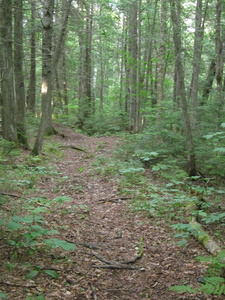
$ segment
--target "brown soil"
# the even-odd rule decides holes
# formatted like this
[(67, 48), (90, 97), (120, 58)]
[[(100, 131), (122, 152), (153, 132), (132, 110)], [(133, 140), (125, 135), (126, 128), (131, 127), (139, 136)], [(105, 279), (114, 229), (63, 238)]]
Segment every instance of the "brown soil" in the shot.
[[(92, 165), (97, 156), (109, 157), (118, 146), (118, 137), (88, 137), (65, 128), (63, 135), (54, 137), (55, 141), (65, 145), (72, 145), (86, 150), (88, 152), (78, 151), (67, 146), (63, 151), (63, 158), (53, 163), (61, 174), (58, 178), (44, 177), (39, 186), (39, 190), (31, 196), (46, 196), (49, 200), (61, 195), (72, 197), (72, 201), (55, 208), (46, 216), (46, 224), (51, 228), (59, 227), (60, 235), (56, 237), (76, 244), (77, 250), (73, 252), (64, 252), (58, 249), (51, 253), (37, 252), (31, 257), (21, 256), (20, 267), (8, 270), (0, 268), (0, 291), (5, 292), (9, 295), (7, 299), (44, 299), (37, 296), (41, 294), (48, 300), (58, 299), (62, 300), (67, 299), (119, 300), (140, 299), (148, 300), (191, 299), (224, 299), (223, 296), (180, 294), (167, 290), (170, 286), (178, 284), (189, 284), (194, 287), (198, 285), (197, 281), (204, 273), (206, 266), (194, 258), (199, 255), (206, 255), (205, 251), (196, 241), (191, 240), (185, 249), (178, 246), (171, 231), (171, 227), (162, 220), (148, 217), (130, 210), (128, 205), (129, 199), (121, 198), (118, 182), (110, 175), (98, 174)], [(27, 260), (34, 265), (39, 265), (44, 269), (52, 269), (57, 271), (60, 279), (54, 279), (43, 273), (31, 280), (26, 280), (27, 267), (22, 267)], [(2, 261), (6, 260), (8, 253), (3, 246), (0, 248)], [(143, 255), (137, 255), (142, 242), (143, 248)], [(154, 180), (149, 174), (149, 180)], [(73, 210), (74, 205), (78, 208)]]

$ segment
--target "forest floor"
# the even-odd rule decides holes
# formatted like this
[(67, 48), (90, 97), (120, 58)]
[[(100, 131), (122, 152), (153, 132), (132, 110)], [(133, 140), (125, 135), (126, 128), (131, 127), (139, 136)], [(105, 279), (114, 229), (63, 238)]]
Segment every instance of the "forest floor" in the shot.
[[(0, 291), (7, 293), (7, 299), (36, 299), (59, 300), (76, 299), (111, 300), (115, 299), (124, 300), (133, 300), (137, 299), (148, 300), (194, 299), (210, 300), (215, 299), (224, 299), (224, 296), (218, 296), (195, 294), (179, 294), (168, 289), (171, 286), (179, 284), (189, 284), (194, 287), (200, 285), (197, 281), (205, 272), (206, 264), (195, 260), (196, 256), (206, 255), (206, 250), (194, 239), (189, 240), (187, 247), (183, 248), (177, 244), (172, 229), (165, 219), (155, 218), (150, 218), (143, 213), (132, 211), (129, 206), (131, 195), (121, 196), (119, 182), (110, 174), (98, 173), (94, 165), (97, 157), (103, 157), (107, 160), (118, 147), (120, 138), (112, 136), (106, 137), (88, 137), (65, 127), (62, 135), (56, 135), (52, 141), (65, 145), (62, 158), (51, 162), (61, 175), (55, 176), (43, 176), (36, 189), (30, 196), (51, 199), (61, 196), (71, 197), (71, 201), (62, 203), (62, 205), (51, 208), (50, 212), (45, 214), (46, 225), (53, 229), (57, 228), (60, 233), (56, 237), (76, 245), (76, 250), (68, 252), (58, 249), (52, 252), (38, 251), (31, 256), (21, 255), (19, 267), (6, 269), (4, 263), (10, 252), (1, 244)], [(55, 279), (42, 272), (32, 279), (26, 279), (26, 273), (29, 268), (27, 262), (34, 266), (41, 266), (41, 270), (48, 269), (57, 271), (59, 278)], [(148, 169), (146, 175), (149, 181), (157, 181)], [(84, 149), (86, 152), (74, 150), (71, 145)]]

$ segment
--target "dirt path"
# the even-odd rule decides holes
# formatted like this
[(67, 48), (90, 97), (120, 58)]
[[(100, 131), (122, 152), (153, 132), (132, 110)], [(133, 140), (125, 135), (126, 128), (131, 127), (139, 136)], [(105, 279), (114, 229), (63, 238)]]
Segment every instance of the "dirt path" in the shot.
[[(142, 216), (140, 214), (131, 212), (127, 206), (128, 199), (117, 201), (120, 197), (117, 184), (111, 175), (107, 176), (98, 175), (92, 166), (97, 156), (107, 158), (117, 148), (118, 138), (110, 137), (86, 137), (67, 129), (64, 133), (65, 138), (59, 136), (55, 139), (65, 145), (73, 145), (87, 150), (87, 153), (68, 148), (63, 149), (64, 156), (62, 160), (54, 163), (61, 174), (57, 180), (50, 178), (45, 179), (39, 187), (41, 192), (36, 193), (36, 197), (42, 194), (51, 199), (61, 195), (71, 197), (72, 201), (64, 204), (65, 209), (55, 207), (52, 213), (46, 216), (48, 224), (52, 227), (60, 226), (61, 238), (77, 245), (77, 251), (67, 254), (60, 252), (54, 256), (50, 255), (47, 259), (42, 253), (34, 257), (35, 264), (41, 264), (57, 270), (61, 276), (57, 280), (49, 278), (42, 274), (33, 280), (34, 287), (26, 288), (27, 282), (17, 287), (9, 287), (10, 292), (16, 295), (9, 299), (27, 299), (28, 295), (42, 293), (47, 300), (81, 299), (106, 300), (133, 300), (137, 299), (152, 300), (187, 299), (222, 299), (222, 297), (187, 295), (180, 295), (167, 289), (172, 285), (183, 283), (196, 285), (196, 281), (204, 273), (204, 267), (194, 258), (206, 252), (194, 241), (190, 242), (187, 248), (182, 249), (175, 243), (170, 227), (162, 221)], [(43, 299), (34, 297), (29, 299)]]

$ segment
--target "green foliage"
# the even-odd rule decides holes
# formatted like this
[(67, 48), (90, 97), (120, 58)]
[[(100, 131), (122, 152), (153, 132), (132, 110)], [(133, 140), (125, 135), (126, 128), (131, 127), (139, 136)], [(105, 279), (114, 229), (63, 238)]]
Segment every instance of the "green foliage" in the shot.
[(202, 286), (198, 287), (194, 289), (192, 288), (188, 285), (176, 285), (169, 288), (171, 290), (181, 293), (187, 292), (196, 294), (197, 293), (201, 293), (222, 296), (220, 295), (225, 295), (225, 277), (224, 279), (225, 271), (225, 251), (221, 251), (217, 256), (218, 257), (199, 257), (195, 258), (202, 262), (210, 264), (209, 265), (207, 271), (204, 277), (200, 278), (198, 281), (202, 283)]
[[(52, 200), (48, 200), (47, 198), (31, 198), (24, 207), (28, 213), (27, 213), (22, 216), (18, 215), (6, 216), (0, 219), (0, 225), (5, 236), (6, 236), (9, 243), (14, 249), (14, 253), (18, 249), (24, 249), (31, 254), (35, 251), (40, 247), (48, 247), (55, 248), (60, 247), (64, 250), (68, 251), (71, 250), (75, 251), (75, 245), (59, 239), (55, 238), (48, 239), (44, 239), (45, 236), (52, 236), (58, 234), (58, 231), (54, 230), (50, 230), (44, 226), (45, 222), (43, 217), (39, 214), (44, 212), (49, 211), (57, 205), (58, 206), (62, 205), (65, 201), (71, 201), (71, 198), (66, 196), (59, 196)], [(90, 209), (85, 206), (84, 208), (85, 210)]]
[(91, 114), (89, 118), (84, 120), (84, 124), (82, 128), (82, 129), (86, 134), (91, 135), (107, 135), (114, 134), (126, 129), (127, 127), (127, 118), (126, 114), (122, 111), (118, 109), (116, 109), (112, 106), (108, 106), (106, 105), (102, 111), (97, 111), (95, 114)]
[(72, 243), (67, 242), (67, 241), (54, 238), (50, 238), (52, 239), (45, 239), (44, 242), (45, 243), (51, 247), (51, 248), (55, 248), (59, 247), (66, 251), (75, 251), (76, 248), (74, 244)]
[(51, 278), (58, 279), (59, 276), (57, 272), (53, 270), (43, 269), (43, 267), (41, 266), (35, 266), (29, 273), (28, 271), (27, 277), (26, 275), (27, 279), (33, 279), (38, 275), (41, 273), (44, 273), (50, 276)]
[(211, 213), (205, 216), (203, 214), (203, 218), (201, 220), (205, 222), (206, 224), (220, 222), (224, 222), (225, 218), (225, 213), (217, 212), (213, 213)]

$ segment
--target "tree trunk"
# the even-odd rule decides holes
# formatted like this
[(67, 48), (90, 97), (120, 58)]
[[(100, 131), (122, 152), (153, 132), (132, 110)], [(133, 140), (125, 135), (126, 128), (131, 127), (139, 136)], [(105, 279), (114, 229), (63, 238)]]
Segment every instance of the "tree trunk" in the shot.
[(192, 79), (190, 89), (190, 95), (192, 111), (193, 126), (197, 125), (196, 124), (196, 112), (198, 104), (198, 100), (199, 80), (200, 66), (202, 51), (203, 40), (204, 34), (204, 25), (207, 11), (208, 7), (208, 0), (206, 1), (204, 15), (203, 14), (202, 7), (203, 5), (202, 0), (198, 0), (196, 5), (195, 22), (195, 30), (194, 51), (193, 64)]
[(41, 152), (44, 136), (47, 126), (49, 126), (49, 115), (51, 110), (52, 90), (52, 45), (53, 29), (52, 25), (53, 21), (53, 16), (54, 0), (45, 0), (44, 2), (43, 17), (42, 21), (43, 25), (42, 49), (42, 91), (41, 89), (42, 97), (42, 114), (37, 137), (32, 151), (34, 155), (38, 155)]
[(29, 83), (27, 95), (27, 103), (28, 111), (32, 113), (33, 114), (35, 113), (36, 95), (36, 31), (35, 27), (36, 11), (36, 0), (32, 0), (31, 3), (31, 28), (30, 47), (30, 70)]
[(13, 70), (12, 40), (12, 0), (1, 0), (0, 11), (1, 40), (1, 87), (2, 109), (2, 134), (5, 139), (12, 142), (17, 142), (16, 119), (16, 104), (14, 96)]
[(213, 83), (216, 73), (216, 63), (215, 59), (213, 59), (210, 64), (207, 75), (207, 77), (203, 86), (202, 99), (200, 103), (202, 105), (206, 104), (205, 103), (208, 99), (210, 92), (212, 88)]
[(91, 116), (93, 107), (92, 104), (92, 53), (93, 17), (93, 0), (90, 5), (87, 1), (84, 4), (86, 8), (82, 10), (85, 12), (85, 23), (83, 18), (80, 18), (80, 25), (81, 29), (78, 34), (79, 36), (80, 61), (79, 64), (79, 93), (78, 91), (79, 110), (78, 115), (80, 128), (82, 128), (86, 120)]
[(130, 115), (129, 119), (130, 119), (129, 131), (132, 133), (137, 133), (139, 129), (138, 109), (137, 80), (137, 70), (138, 66), (137, 61), (138, 48), (137, 39), (137, 22), (138, 6), (136, 0), (130, 3), (129, 25), (129, 45), (130, 67), (130, 110), (129, 115)]
[(182, 52), (181, 26), (180, 19), (180, 13), (181, 9), (180, 5), (180, 1), (170, 0), (171, 8), (171, 16), (173, 27), (173, 35), (176, 61), (175, 62), (176, 68), (175, 66), (178, 87), (177, 91), (177, 95), (180, 99), (184, 118), (184, 122), (187, 148), (188, 152), (189, 176), (193, 176), (197, 175), (194, 144), (192, 134), (192, 130), (187, 105), (185, 88), (184, 73), (183, 64), (181, 56)]
[[(142, 69), (143, 69), (141, 82), (145, 83), (144, 87), (146, 95), (149, 95), (149, 91), (150, 93), (152, 105), (153, 107), (156, 103), (155, 98), (155, 92), (153, 88), (153, 76), (149, 76), (152, 72), (152, 62), (153, 42), (153, 38), (155, 29), (157, 13), (158, 4), (159, 0), (155, 0), (154, 7), (154, 11), (152, 23), (150, 33), (146, 43), (144, 58), (144, 61)], [(149, 22), (149, 28), (150, 26), (150, 20)], [(150, 5), (150, 3), (147, 4)]]
[[(225, 49), (224, 44), (225, 40), (224, 31), (224, 25), (222, 25), (221, 18), (223, 2), (222, 0), (217, 0), (216, 7), (216, 19), (215, 38), (216, 58), (216, 75), (217, 91), (218, 119), (218, 128), (223, 119), (223, 115), (222, 113), (224, 105), (224, 101), (223, 82), (223, 73), (224, 61)], [(223, 26), (223, 28), (220, 27)]]
[(164, 82), (165, 78), (166, 60), (166, 54), (167, 34), (167, 7), (168, 1), (166, 0), (162, 0), (161, 3), (160, 25), (160, 39), (161, 43), (159, 47), (158, 62), (157, 75), (158, 73), (157, 84), (157, 125), (160, 126), (161, 120), (162, 108), (162, 104), (164, 97)]
[(25, 89), (24, 84), (23, 61), (23, 8), (23, 4), (22, 0), (14, 0), (14, 63), (15, 85), (15, 95), (17, 107), (17, 135), (19, 143), (26, 148), (28, 148), (28, 144), (26, 136), (25, 121)]
[(67, 116), (69, 114), (68, 107), (68, 94), (67, 89), (68, 91), (67, 82), (67, 74), (66, 57), (65, 52), (63, 53), (62, 62), (62, 69), (63, 85), (63, 96), (64, 108), (64, 112)]

